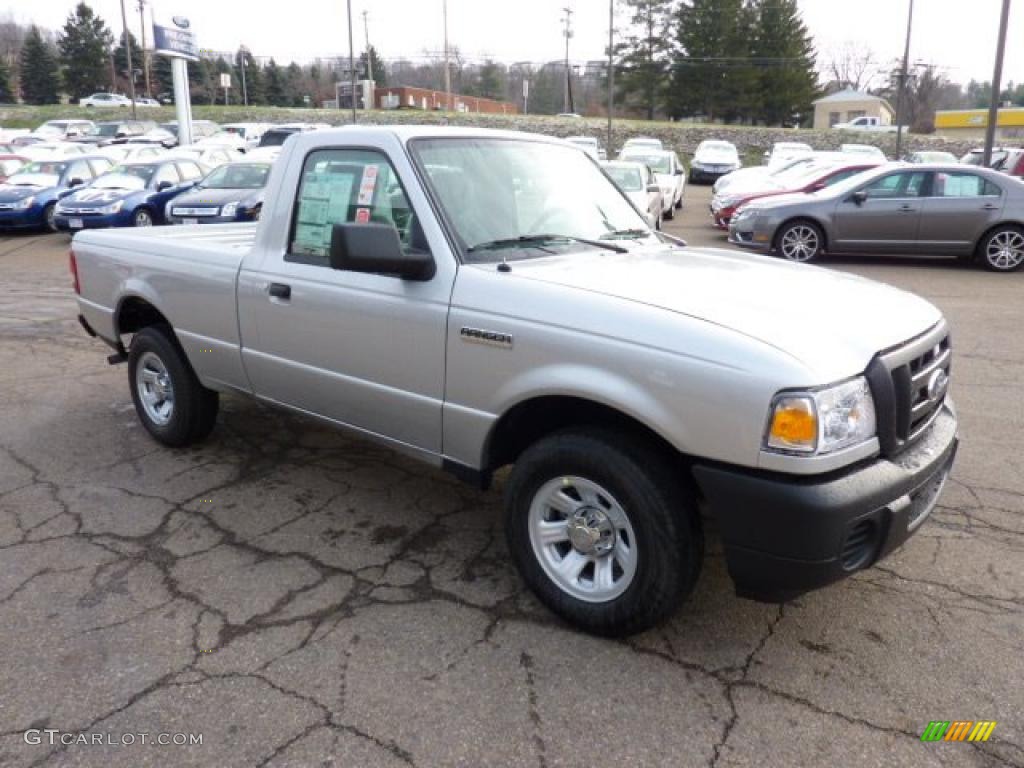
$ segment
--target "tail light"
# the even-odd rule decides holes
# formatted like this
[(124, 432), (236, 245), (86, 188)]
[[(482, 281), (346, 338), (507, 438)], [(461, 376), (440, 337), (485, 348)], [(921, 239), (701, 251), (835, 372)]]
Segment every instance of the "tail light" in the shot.
[(71, 275), (72, 275), (74, 292), (77, 296), (81, 294), (80, 283), (77, 264), (77, 260), (74, 252), (72, 249), (69, 253), (69, 263)]

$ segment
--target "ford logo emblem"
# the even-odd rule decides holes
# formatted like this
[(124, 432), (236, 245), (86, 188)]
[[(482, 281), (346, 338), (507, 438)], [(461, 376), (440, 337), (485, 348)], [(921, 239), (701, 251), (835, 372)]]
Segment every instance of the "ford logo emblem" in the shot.
[(930, 377), (928, 381), (926, 392), (928, 399), (933, 402), (940, 402), (945, 396), (949, 386), (949, 376), (944, 370), (940, 369), (934, 372)]
[(173, 23), (180, 28), (185, 29), (189, 29), (190, 25), (189, 21), (186, 17), (180, 16), (174, 16), (172, 19)]

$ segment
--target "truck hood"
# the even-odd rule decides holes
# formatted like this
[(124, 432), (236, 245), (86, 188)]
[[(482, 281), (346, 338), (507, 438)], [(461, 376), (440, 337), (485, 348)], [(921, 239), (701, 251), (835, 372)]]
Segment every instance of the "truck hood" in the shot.
[(941, 320), (941, 313), (926, 300), (887, 285), (822, 268), (724, 250), (664, 247), (658, 246), (634, 250), (627, 254), (596, 252), (513, 262), (511, 275), (605, 295), (697, 318), (732, 330), (771, 346), (804, 364), (822, 385), (862, 372), (876, 353), (919, 335)]

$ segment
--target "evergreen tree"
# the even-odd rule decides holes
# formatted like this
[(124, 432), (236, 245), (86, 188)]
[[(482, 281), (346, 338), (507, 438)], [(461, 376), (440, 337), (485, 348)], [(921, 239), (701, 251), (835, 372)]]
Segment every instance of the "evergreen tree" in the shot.
[(266, 101), (269, 105), (276, 106), (286, 106), (285, 79), (280, 69), (272, 57), (268, 63), (264, 71), (266, 86)]
[(250, 51), (246, 50), (245, 52), (236, 54), (234, 58), (233, 80), (238, 81), (240, 93), (242, 78), (241, 71), (243, 56), (245, 63), (245, 80), (248, 105), (262, 105), (268, 103), (266, 98), (263, 72)]
[(625, 0), (632, 13), (631, 19), (632, 31), (617, 48), (616, 54), (619, 61), (616, 67), (617, 102), (629, 104), (630, 100), (644, 108), (648, 120), (652, 120), (663, 99), (669, 67), (672, 42), (670, 30), (674, 0)]
[(379, 55), (375, 47), (371, 45), (368, 49), (361, 54), (358, 60), (357, 66), (360, 71), (365, 73), (369, 71), (367, 68), (367, 56), (369, 53), (369, 59), (376, 87), (382, 88), (387, 86), (387, 73), (385, 64), (383, 60)]
[(19, 62), (19, 75), (22, 97), (26, 103), (36, 105), (59, 103), (60, 75), (56, 55), (44, 41), (37, 27), (33, 24), (22, 45)]
[(710, 120), (735, 117), (738, 103), (750, 100), (750, 71), (748, 39), (749, 12), (742, 0), (684, 0), (676, 13), (675, 22), (679, 54), (673, 63), (671, 86), (667, 101), (672, 116), (704, 115)]
[[(115, 69), (118, 77), (123, 80), (123, 87), (127, 92), (129, 78), (133, 78), (138, 81), (133, 72), (129, 72), (128, 61), (128, 53), (125, 43), (125, 36), (123, 32), (118, 38), (118, 44), (114, 52)], [(140, 47), (130, 29), (127, 33), (127, 38), (131, 48), (131, 70), (141, 72), (143, 68)]]
[(753, 37), (752, 55), (758, 66), (758, 88), (760, 107), (757, 112), (759, 118), (767, 124), (783, 124), (798, 114), (805, 117), (811, 113), (813, 100), (817, 94), (817, 78), (815, 70), (815, 51), (812, 37), (803, 22), (796, 0), (759, 0), (754, 9), (756, 16), (756, 33)]
[(62, 31), (58, 37), (58, 47), (64, 71), (64, 86), (70, 98), (74, 100), (90, 95), (103, 87), (108, 78), (108, 52), (113, 43), (113, 36), (102, 19), (85, 2), (80, 2), (68, 17)]
[(499, 100), (504, 99), (506, 88), (507, 70), (488, 58), (480, 68), (477, 86), (477, 94), (484, 98)]
[(0, 55), (0, 103), (11, 103), (15, 101), (13, 90), (11, 83), (11, 72), (4, 57)]
[(309, 94), (305, 94), (303, 86), (303, 75), (302, 68), (294, 62), (291, 62), (285, 72), (285, 105), (299, 107), (305, 106), (305, 102), (303, 96)]
[[(154, 89), (157, 94), (164, 93), (168, 93), (173, 94), (173, 87), (172, 60), (169, 56), (157, 55), (152, 58), (151, 74)], [(195, 64), (190, 62), (189, 65), (190, 70), (195, 67)]]

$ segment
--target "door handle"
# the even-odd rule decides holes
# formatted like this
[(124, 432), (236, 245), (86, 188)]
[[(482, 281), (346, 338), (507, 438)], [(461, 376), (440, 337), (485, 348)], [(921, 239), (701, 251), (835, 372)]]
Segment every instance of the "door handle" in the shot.
[(1001, 207), (992, 203), (982, 206), (982, 210), (992, 211), (993, 210), (997, 210)]
[(269, 296), (273, 299), (277, 299), (286, 301), (290, 299), (291, 293), (291, 288), (289, 285), (280, 283), (271, 283), (268, 288)]
[(899, 211), (905, 213), (912, 212), (916, 212), (917, 208), (908, 204), (905, 204), (899, 208)]

